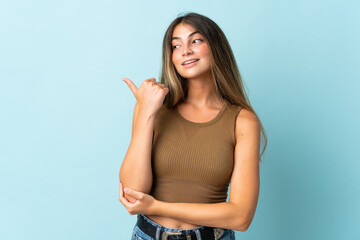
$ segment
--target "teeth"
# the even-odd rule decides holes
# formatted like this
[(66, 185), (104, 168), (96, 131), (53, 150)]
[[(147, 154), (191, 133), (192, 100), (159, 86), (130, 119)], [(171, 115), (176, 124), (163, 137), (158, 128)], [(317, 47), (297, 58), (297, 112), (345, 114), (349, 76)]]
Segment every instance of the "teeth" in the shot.
[(184, 64), (186, 64), (197, 61), (197, 58), (196, 60), (192, 60), (184, 62)]

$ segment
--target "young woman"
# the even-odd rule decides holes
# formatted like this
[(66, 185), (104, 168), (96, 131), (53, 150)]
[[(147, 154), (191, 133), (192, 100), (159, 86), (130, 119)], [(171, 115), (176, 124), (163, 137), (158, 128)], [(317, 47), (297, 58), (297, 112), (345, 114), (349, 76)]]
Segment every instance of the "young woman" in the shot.
[[(217, 24), (207, 17), (196, 13), (189, 13), (175, 19), (168, 28), (163, 39), (163, 47), (161, 83), (152, 78), (144, 81), (138, 89), (130, 79), (123, 78), (137, 100), (134, 110), (131, 142), (120, 170), (120, 190), (119, 199), (131, 215), (137, 214), (137, 222), (133, 230), (132, 239), (162, 240), (167, 239), (196, 239), (200, 240), (217, 239), (235, 239), (234, 230), (246, 231), (253, 219), (257, 204), (259, 192), (259, 163), (267, 142), (266, 134), (260, 121), (250, 104), (243, 85), (232, 50), (224, 34)], [(260, 131), (265, 139), (263, 152), (259, 155), (260, 145)], [(229, 202), (226, 202), (228, 187), (231, 181)]]

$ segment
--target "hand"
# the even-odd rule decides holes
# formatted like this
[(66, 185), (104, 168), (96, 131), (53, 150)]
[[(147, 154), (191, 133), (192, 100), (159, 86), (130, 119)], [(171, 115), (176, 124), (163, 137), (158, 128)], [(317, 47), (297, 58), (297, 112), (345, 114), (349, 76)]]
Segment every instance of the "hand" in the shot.
[(152, 215), (154, 211), (154, 209), (157, 203), (157, 200), (150, 195), (127, 188), (124, 188), (124, 190), (127, 194), (136, 199), (135, 203), (131, 203), (124, 197), (123, 192), (122, 185), (119, 181), (119, 199), (122, 204), (123, 204), (130, 214), (130, 215), (141, 214), (147, 214)]
[(151, 115), (154, 115), (160, 108), (163, 104), (165, 97), (169, 91), (169, 88), (165, 87), (165, 84), (161, 84), (161, 83), (156, 81), (154, 77), (143, 81), (140, 87), (138, 89), (136, 86), (130, 79), (126, 78), (121, 78), (128, 86), (132, 92), (138, 102), (141, 109), (145, 109), (145, 111)]

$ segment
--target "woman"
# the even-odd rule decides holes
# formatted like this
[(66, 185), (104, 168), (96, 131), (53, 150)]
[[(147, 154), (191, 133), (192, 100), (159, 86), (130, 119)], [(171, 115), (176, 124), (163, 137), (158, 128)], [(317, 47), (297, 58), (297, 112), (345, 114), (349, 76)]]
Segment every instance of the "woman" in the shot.
[[(230, 46), (224, 34), (217, 24), (205, 16), (195, 13), (189, 13), (175, 19), (168, 28), (163, 39), (163, 48), (161, 84), (153, 78), (145, 80), (138, 89), (130, 79), (123, 78), (137, 100), (134, 111), (131, 142), (120, 170), (120, 190), (119, 199), (131, 215), (137, 214), (138, 219), (133, 231), (132, 239), (203, 239), (235, 239), (234, 230), (246, 231), (252, 221), (256, 208), (259, 192), (259, 162), (266, 146), (266, 136), (261, 123), (251, 106), (244, 90), (241, 78)], [(265, 138), (265, 145), (263, 151), (260, 155), (260, 130)], [(231, 181), (229, 202), (226, 202), (228, 187)]]

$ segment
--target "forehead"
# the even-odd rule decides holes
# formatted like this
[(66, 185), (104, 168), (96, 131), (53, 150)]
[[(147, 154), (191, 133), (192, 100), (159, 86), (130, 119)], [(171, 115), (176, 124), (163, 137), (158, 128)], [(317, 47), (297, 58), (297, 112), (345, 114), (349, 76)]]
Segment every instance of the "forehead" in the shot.
[(192, 25), (188, 24), (180, 23), (174, 29), (172, 34), (172, 38), (177, 38), (177, 37), (185, 39), (187, 38), (189, 34), (194, 32), (197, 31)]

